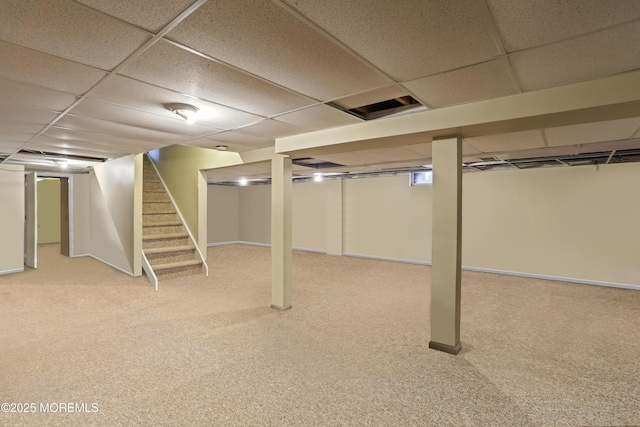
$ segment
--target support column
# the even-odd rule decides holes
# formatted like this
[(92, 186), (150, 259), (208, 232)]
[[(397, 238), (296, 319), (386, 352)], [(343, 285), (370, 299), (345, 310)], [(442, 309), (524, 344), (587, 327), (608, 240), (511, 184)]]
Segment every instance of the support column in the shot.
[(343, 253), (343, 187), (344, 183), (342, 179), (335, 179), (326, 182), (327, 188), (327, 254), (341, 256)]
[(433, 183), (432, 259), (431, 276), (431, 338), (429, 348), (457, 355), (461, 348), (460, 335), (461, 268), (462, 170), (462, 141), (460, 137), (444, 139), (434, 139), (432, 145)]
[(272, 190), (271, 204), (272, 202), (271, 215), (272, 299), (271, 308), (286, 310), (292, 308), (292, 271), (291, 267), (292, 253), (292, 204), (291, 200), (292, 188), (292, 163), (290, 158), (282, 155), (275, 155), (272, 159), (272, 179), (271, 186)]

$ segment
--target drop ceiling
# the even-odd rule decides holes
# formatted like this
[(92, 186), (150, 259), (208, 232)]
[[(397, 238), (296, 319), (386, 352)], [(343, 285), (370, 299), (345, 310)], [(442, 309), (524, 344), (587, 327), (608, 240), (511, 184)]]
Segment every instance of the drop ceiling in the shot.
[[(33, 170), (52, 170), (56, 156), (101, 161), (175, 144), (212, 148), (223, 144), (238, 152), (273, 146), (277, 138), (359, 123), (363, 120), (341, 110), (411, 95), (429, 110), (602, 78), (640, 69), (640, 3), (636, 0), (574, 0), (556, 1), (504, 0), (360, 1), (324, 0), (238, 0), (223, 2), (208, 0), (3, 0), (0, 4), (0, 161), (20, 161)], [(464, 161), (473, 162), (489, 157), (504, 160), (640, 148), (640, 118), (625, 119), (464, 139)], [(431, 163), (430, 140), (411, 146), (329, 154), (319, 160), (345, 165), (335, 171), (365, 171)], [(169, 103), (189, 103), (200, 109), (197, 124), (189, 125), (165, 107)], [(261, 165), (242, 171), (257, 177), (270, 172)], [(309, 168), (297, 167), (294, 173), (310, 173)], [(231, 168), (218, 178), (230, 178)], [(28, 160), (42, 152), (39, 162)]]

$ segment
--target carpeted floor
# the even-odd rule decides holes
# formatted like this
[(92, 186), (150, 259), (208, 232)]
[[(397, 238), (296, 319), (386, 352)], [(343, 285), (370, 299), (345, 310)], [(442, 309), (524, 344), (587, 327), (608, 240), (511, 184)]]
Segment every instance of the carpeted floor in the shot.
[(565, 426), (640, 425), (640, 292), (471, 272), (463, 272), (462, 317), (462, 352), (455, 357), (429, 349), (429, 267), (300, 252), (294, 253), (293, 310), (282, 312), (270, 308), (270, 253), (268, 248), (234, 245), (208, 249), (210, 276), (167, 280), (155, 292), (145, 277), (131, 278), (93, 259), (60, 257), (58, 245), (42, 245), (39, 249), (40, 269), (0, 277), (0, 403), (35, 404), (35, 413), (0, 413), (0, 426), (70, 426), (202, 426), (309, 425), (440, 426), (444, 425)]

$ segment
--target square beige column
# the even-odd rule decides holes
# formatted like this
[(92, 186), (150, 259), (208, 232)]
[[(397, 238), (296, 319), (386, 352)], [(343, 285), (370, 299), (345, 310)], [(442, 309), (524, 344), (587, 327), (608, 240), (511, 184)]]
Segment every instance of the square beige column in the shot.
[(292, 163), (290, 158), (282, 155), (275, 155), (272, 159), (272, 176), (271, 189), (272, 193), (271, 202), (272, 206), (271, 210), (272, 280), (272, 308), (286, 310), (292, 308), (292, 195)]
[(327, 255), (343, 255), (343, 189), (344, 183), (342, 179), (335, 179), (326, 182), (327, 188)]
[(460, 336), (461, 269), (462, 180), (462, 141), (459, 136), (445, 139), (434, 139), (432, 145), (433, 181), (432, 197), (433, 209), (432, 235), (431, 300), (431, 338), (428, 347), (456, 355), (461, 349)]

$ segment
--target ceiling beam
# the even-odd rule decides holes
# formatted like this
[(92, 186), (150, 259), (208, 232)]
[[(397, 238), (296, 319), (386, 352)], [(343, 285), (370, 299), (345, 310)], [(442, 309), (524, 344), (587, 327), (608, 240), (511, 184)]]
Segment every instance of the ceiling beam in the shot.
[(460, 105), (416, 113), (276, 139), (275, 152), (290, 155), (294, 157), (336, 153), (375, 148), (395, 147), (431, 141), (435, 137), (454, 135), (469, 137), (504, 133), (627, 118), (640, 116), (640, 70), (607, 78)]

